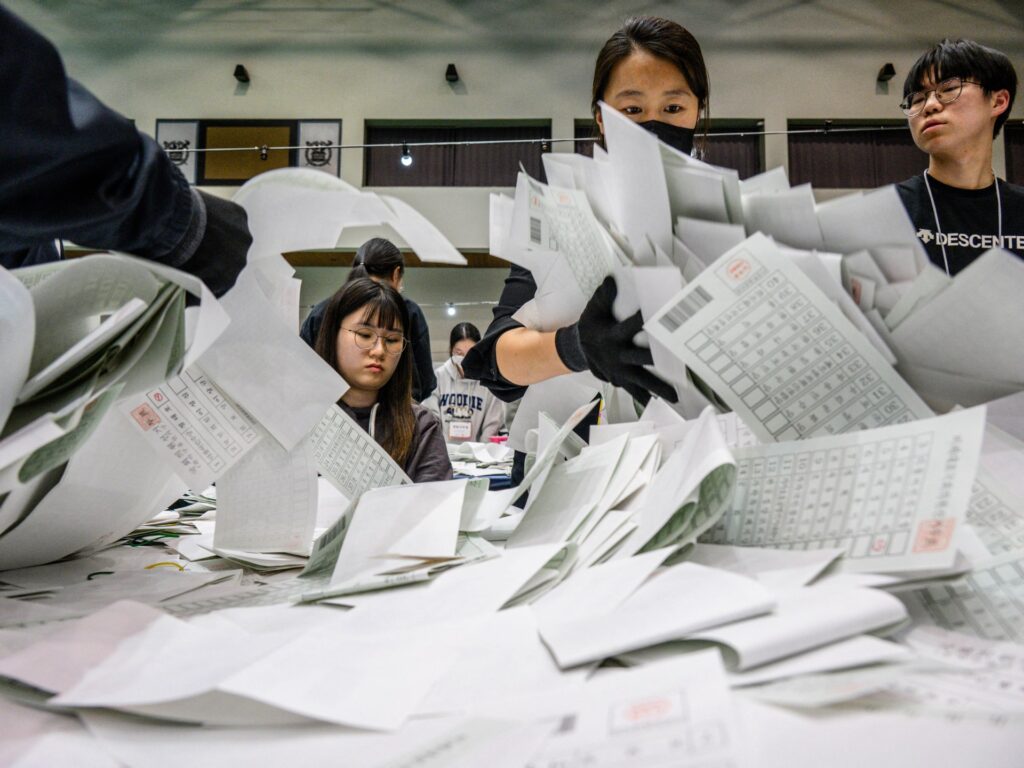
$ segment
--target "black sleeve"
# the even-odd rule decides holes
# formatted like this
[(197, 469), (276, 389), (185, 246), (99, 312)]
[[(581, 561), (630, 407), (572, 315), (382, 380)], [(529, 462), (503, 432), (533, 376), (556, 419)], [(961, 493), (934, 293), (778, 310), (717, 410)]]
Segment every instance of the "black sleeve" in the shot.
[(406, 299), (410, 317), (410, 344), (412, 348), (414, 366), (413, 399), (419, 402), (430, 396), (436, 388), (437, 384), (432, 361), (428, 326), (421, 309), (414, 301)]
[(497, 367), (496, 344), (501, 335), (511, 329), (524, 326), (512, 317), (521, 307), (534, 298), (537, 287), (530, 271), (513, 264), (507, 277), (498, 303), (493, 310), (493, 319), (480, 342), (472, 348), (463, 361), (463, 368), (467, 377), (480, 380), (495, 396), (507, 403), (521, 398), (525, 393), (527, 387), (514, 384), (503, 377)]
[(183, 269), (202, 278), (217, 296), (229, 289), (243, 266), (250, 241), (244, 211), (232, 202), (219, 199), (206, 199), (192, 187), (153, 139), (137, 131), (132, 122), (105, 106), (83, 86), (67, 76), (55, 46), (0, 5), (0, 251), (7, 266), (39, 260), (40, 247), (57, 238), (73, 240), (82, 246), (123, 251)]
[(300, 336), (310, 347), (315, 349), (316, 341), (326, 308), (329, 300), (324, 300), (314, 306), (304, 321), (300, 329)]
[(196, 204), (187, 182), (153, 140), (138, 132), (129, 120), (107, 108), (81, 85), (67, 77), (57, 50), (43, 37), (0, 6), (0, 250), (10, 251), (33, 246), (60, 237), (88, 246), (115, 249), (173, 263), (169, 257), (188, 232)]

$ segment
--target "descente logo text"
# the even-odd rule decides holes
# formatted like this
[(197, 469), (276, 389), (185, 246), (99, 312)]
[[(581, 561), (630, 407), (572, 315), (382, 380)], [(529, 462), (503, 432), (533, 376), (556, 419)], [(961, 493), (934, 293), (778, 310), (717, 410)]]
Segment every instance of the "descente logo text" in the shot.
[(939, 246), (962, 247), (966, 248), (985, 249), (999, 247), (1010, 250), (1019, 250), (1024, 249), (1024, 235), (988, 235), (960, 233), (956, 232), (946, 233), (934, 233), (930, 230), (921, 227), (915, 234), (923, 243), (927, 244), (933, 241)]

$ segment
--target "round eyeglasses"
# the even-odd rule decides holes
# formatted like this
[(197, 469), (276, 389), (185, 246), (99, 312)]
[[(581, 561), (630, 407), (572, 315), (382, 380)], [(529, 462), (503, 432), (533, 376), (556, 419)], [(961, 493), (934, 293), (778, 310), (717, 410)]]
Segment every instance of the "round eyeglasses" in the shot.
[(934, 93), (938, 101), (943, 104), (949, 104), (956, 101), (959, 97), (965, 84), (981, 85), (980, 83), (958, 77), (951, 77), (938, 84), (932, 89), (912, 92), (906, 96), (900, 104), (901, 109), (907, 117), (914, 117), (921, 113), (925, 106), (930, 95)]
[(400, 355), (407, 344), (407, 339), (403, 336), (395, 334), (382, 334), (365, 328), (357, 329), (342, 328), (353, 334), (356, 346), (360, 349), (366, 351), (372, 350), (380, 339), (385, 353), (391, 355)]

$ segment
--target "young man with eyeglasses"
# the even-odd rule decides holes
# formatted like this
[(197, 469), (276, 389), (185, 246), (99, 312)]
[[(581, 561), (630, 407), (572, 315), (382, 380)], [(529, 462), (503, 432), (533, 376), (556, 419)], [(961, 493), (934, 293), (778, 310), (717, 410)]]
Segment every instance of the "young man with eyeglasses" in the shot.
[(932, 262), (954, 276), (991, 247), (1000, 247), (1024, 257), (1024, 187), (996, 179), (992, 166), (993, 143), (1010, 114), (1017, 91), (1017, 74), (1006, 55), (969, 40), (944, 40), (921, 56), (912, 67), (904, 83), (904, 97), (901, 107), (906, 115), (915, 144), (929, 156), (928, 170), (897, 185), (901, 199)]

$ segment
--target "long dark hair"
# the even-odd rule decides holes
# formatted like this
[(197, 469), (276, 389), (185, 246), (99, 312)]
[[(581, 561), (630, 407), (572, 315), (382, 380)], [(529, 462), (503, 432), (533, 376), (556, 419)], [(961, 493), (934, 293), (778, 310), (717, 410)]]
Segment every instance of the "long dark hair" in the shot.
[(390, 279), (395, 269), (399, 268), (399, 274), (404, 276), (405, 264), (401, 251), (390, 241), (384, 238), (372, 238), (364, 243), (356, 252), (348, 280), (368, 277), (382, 279)]
[(451, 355), (454, 347), (459, 341), (466, 340), (470, 340), (475, 343), (481, 341), (481, 335), (479, 329), (473, 324), (469, 322), (460, 322), (453, 327), (450, 333), (449, 346), (449, 355)]
[[(395, 289), (387, 283), (379, 283), (364, 277), (348, 281), (330, 298), (316, 339), (315, 350), (327, 363), (341, 374), (337, 356), (337, 337), (344, 318), (357, 310), (363, 310), (362, 322), (382, 328), (400, 329), (405, 336), (409, 327), (409, 317), (406, 303)], [(402, 352), (394, 373), (378, 393), (380, 419), (374, 433), (377, 441), (399, 465), (404, 465), (411, 451), (415, 424), (412, 408), (412, 355), (408, 342)]]
[(596, 119), (599, 110), (598, 102), (603, 99), (613, 70), (617, 64), (637, 50), (644, 50), (675, 65), (684, 76), (698, 101), (699, 117), (696, 129), (695, 145), (699, 156), (703, 155), (707, 143), (710, 97), (709, 78), (700, 46), (695, 37), (686, 29), (674, 21), (652, 16), (636, 16), (628, 19), (620, 29), (607, 40), (598, 55), (595, 65), (592, 93), (592, 113)]

